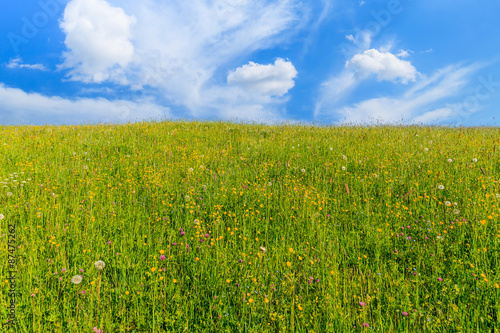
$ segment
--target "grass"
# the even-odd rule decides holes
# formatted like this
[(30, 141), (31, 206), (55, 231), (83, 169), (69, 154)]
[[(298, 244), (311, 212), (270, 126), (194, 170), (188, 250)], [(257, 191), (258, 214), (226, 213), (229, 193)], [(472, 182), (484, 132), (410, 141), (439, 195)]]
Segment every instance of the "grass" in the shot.
[[(0, 193), (1, 306), (0, 320), (3, 325), (9, 318), (10, 290), (9, 270), (16, 268), (16, 325), (2, 328), (6, 332), (279, 332), (490, 332), (499, 331), (500, 263), (498, 128), (460, 128), (377, 126), (326, 127), (249, 125), (215, 122), (187, 122), (182, 121), (89, 126), (3, 126), (0, 131), (1, 188)], [(7, 247), (15, 228), (15, 247)], [(10, 267), (9, 254), (17, 257)], [(105, 262), (98, 271), (96, 261)]]

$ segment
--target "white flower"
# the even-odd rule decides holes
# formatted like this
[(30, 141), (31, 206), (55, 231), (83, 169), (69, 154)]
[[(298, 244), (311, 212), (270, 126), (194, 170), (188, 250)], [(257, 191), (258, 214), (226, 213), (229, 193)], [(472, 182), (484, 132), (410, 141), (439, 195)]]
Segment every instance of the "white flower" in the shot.
[(455, 209), (453, 210), (454, 214), (459, 214), (460, 212), (460, 210), (459, 209)]
[(476, 162), (477, 162), (477, 158), (475, 158), (471, 161)]
[(80, 275), (77, 275), (73, 276), (73, 277), (71, 281), (74, 284), (78, 284), (82, 282), (82, 276)]
[(8, 197), (12, 196), (12, 192), (7, 192), (7, 196), (10, 196)]
[(193, 168), (189, 168), (188, 170), (189, 172), (193, 172)]
[(342, 170), (345, 171), (346, 170), (345, 166), (342, 166)]
[(439, 185), (438, 188), (438, 189), (443, 190), (445, 187), (443, 185)]
[(98, 270), (102, 270), (105, 266), (105, 263), (103, 261), (99, 260), (100, 261), (95, 262), (95, 266)]
[(266, 248), (261, 246), (260, 249), (260, 251), (263, 255), (266, 251)]
[(301, 172), (304, 173), (305, 171), (305, 169), (301, 169)]
[(428, 151), (428, 148), (424, 148), (424, 151)]
[(446, 160), (450, 163), (454, 160), (451, 159)]
[(440, 236), (435, 237), (437, 238), (437, 240), (441, 241), (444, 239), (442, 238), (444, 237)]
[(4, 219), (4, 215), (2, 214), (0, 214), (0, 220)]
[(446, 206), (450, 206), (451, 204), (451, 202), (447, 201), (445, 203)]

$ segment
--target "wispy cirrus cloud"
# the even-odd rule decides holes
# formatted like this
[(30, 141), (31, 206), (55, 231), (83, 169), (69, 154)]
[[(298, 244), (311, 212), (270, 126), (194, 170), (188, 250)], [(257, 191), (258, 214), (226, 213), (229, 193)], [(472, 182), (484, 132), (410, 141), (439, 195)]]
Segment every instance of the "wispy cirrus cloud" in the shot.
[(325, 118), (339, 118), (348, 123), (372, 122), (376, 120), (382, 123), (394, 123), (402, 120), (412, 123), (430, 123), (438, 121), (448, 121), (458, 116), (469, 115), (478, 111), (478, 107), (466, 108), (459, 98), (471, 80), (471, 76), (484, 66), (484, 64), (475, 63), (468, 66), (453, 65), (439, 70), (430, 77), (423, 77), (414, 86), (410, 87), (400, 96), (371, 98), (346, 107), (337, 105), (328, 110), (323, 109), (318, 114)]
[(21, 58), (17, 57), (18, 58), (11, 59), (6, 65), (7, 68), (12, 69), (29, 69), (34, 70), (47, 71), (48, 69), (42, 64), (24, 64)]

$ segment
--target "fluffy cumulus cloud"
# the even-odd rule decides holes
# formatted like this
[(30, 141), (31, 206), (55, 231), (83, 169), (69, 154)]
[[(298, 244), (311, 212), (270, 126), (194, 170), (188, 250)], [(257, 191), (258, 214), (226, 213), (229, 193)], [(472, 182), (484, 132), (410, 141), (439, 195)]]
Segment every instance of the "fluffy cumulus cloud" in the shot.
[(252, 62), (246, 65), (244, 65), (229, 73), (227, 80), (228, 84), (233, 84), (249, 91), (274, 96), (272, 95), (282, 96), (288, 92), (294, 85), (294, 79), (297, 75), (297, 71), (291, 62), (278, 58), (274, 64), (263, 65)]
[[(126, 85), (135, 91), (146, 87), (154, 89), (168, 105), (185, 108), (192, 117), (224, 116), (221, 110), (242, 108), (242, 118), (249, 118), (257, 114), (275, 115), (284, 101), (283, 95), (293, 87), (296, 71), (292, 63), (280, 59), (270, 65), (262, 65), (246, 61), (234, 67), (238, 59), (244, 59), (257, 50), (273, 47), (284, 41), (304, 27), (306, 6), (297, 0), (269, 0), (170, 1), (148, 0), (141, 1), (125, 0), (71, 0), (67, 6), (61, 26), (66, 36), (67, 53), (64, 68), (69, 69), (70, 79), (86, 82), (100, 82), (109, 81)], [(219, 80), (221, 72), (231, 72), (227, 80)]]
[(99, 83), (109, 79), (122, 83), (126, 82), (124, 70), (130, 62), (134, 54), (134, 48), (130, 40), (132, 27), (135, 22), (135, 17), (126, 14), (122, 8), (115, 7), (103, 0), (71, 0), (66, 6), (60, 26), (66, 35), (65, 44), (68, 50), (64, 55), (65, 61), (61, 68), (70, 68), (69, 78), (89, 83), (94, 82)]
[[(135, 121), (145, 119), (162, 119), (166, 117), (171, 117), (170, 109), (159, 106), (147, 100), (132, 102), (124, 100), (111, 101), (103, 98), (96, 99), (84, 98), (72, 100), (59, 97), (50, 97), (35, 93), (28, 93), (16, 88), (10, 88), (0, 83), (0, 110), (4, 110), (0, 115), (0, 123), (5, 124), (9, 123), (18, 124), (45, 124), (47, 119), (51, 119), (51, 124), (75, 124), (87, 122), (101, 123), (112, 122), (122, 122)], [(6, 113), (5, 110), (14, 110), (16, 112)]]
[[(415, 81), (416, 77), (418, 73), (414, 66), (408, 61), (399, 59), (397, 56), (389, 52), (381, 52), (375, 49), (365, 50), (364, 53), (355, 55), (351, 60), (346, 63), (346, 67), (353, 70), (361, 76), (366, 76), (372, 74), (376, 74), (378, 80), (381, 81), (385, 80), (390, 81), (399, 81), (404, 84), (406, 84), (410, 81)], [(403, 56), (406, 54), (399, 54)]]

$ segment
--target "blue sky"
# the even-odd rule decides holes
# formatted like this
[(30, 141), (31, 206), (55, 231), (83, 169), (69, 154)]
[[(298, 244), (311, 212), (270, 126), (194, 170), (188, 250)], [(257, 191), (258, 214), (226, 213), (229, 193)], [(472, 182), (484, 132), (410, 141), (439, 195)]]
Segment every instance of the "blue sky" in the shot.
[(500, 2), (495, 0), (474, 1), (470, 0), (383, 0), (346, 1), (342, 0), (193, 0), (189, 1), (133, 0), (43, 0), (3, 3), (0, 20), (0, 125), (38, 124), (73, 124), (118, 123), (156, 119), (169, 120), (229, 120), (272, 124), (286, 122), (329, 124), (356, 123), (445, 125), (458, 126), (500, 125)]

